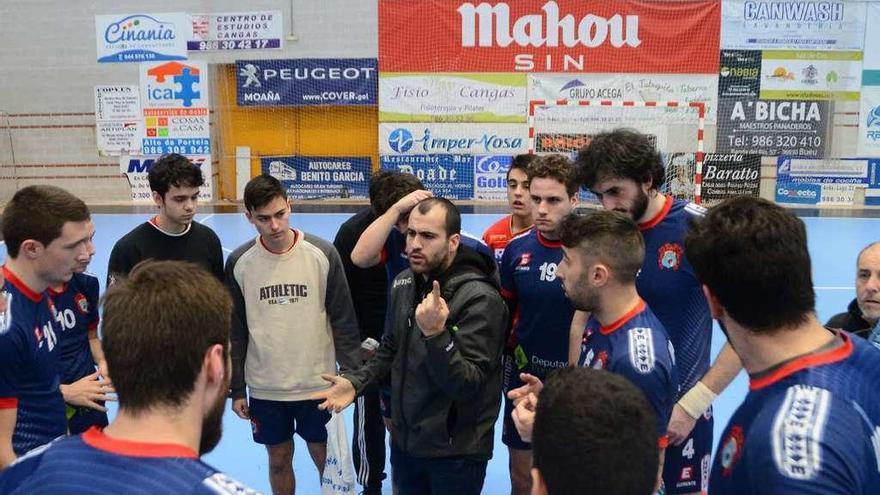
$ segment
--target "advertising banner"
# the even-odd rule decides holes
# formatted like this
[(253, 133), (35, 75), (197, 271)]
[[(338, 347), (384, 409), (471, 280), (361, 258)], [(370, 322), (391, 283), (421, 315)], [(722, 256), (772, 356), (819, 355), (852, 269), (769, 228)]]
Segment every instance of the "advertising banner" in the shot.
[(140, 92), (138, 86), (122, 85), (95, 86), (96, 143), (100, 154), (113, 155), (130, 152), (138, 152), (141, 148), (143, 118), (140, 102)]
[(265, 157), (261, 159), (262, 172), (267, 173), (281, 181), (289, 197), (293, 199), (367, 198), (369, 194), (369, 184), (371, 177), (371, 161), (369, 157), (321, 157), (299, 156), (282, 156), (280, 157)]
[(497, 154), (512, 155), (528, 152), (528, 127), (523, 124), (454, 124), (380, 123), (379, 128), (379, 153), (385, 155), (418, 155), (433, 154), (456, 155), (492, 155)]
[(529, 100), (554, 100), (558, 99), (579, 100), (669, 101), (686, 102), (702, 102), (706, 104), (706, 122), (714, 122), (719, 80), (718, 75), (696, 74), (571, 74), (529, 74)]
[(762, 51), (760, 99), (841, 100), (858, 101), (861, 83), (862, 59), (862, 52), (799, 51)]
[(827, 123), (831, 116), (829, 102), (803, 101), (728, 100), (722, 99), (719, 106), (718, 132), (716, 149), (718, 153), (758, 154), (765, 156), (785, 155), (812, 158), (818, 158), (825, 155)]
[(722, 4), (721, 49), (785, 49), (808, 50), (861, 50), (864, 42), (866, 2), (777, 0), (765, 1), (741, 0), (723, 0)]
[(757, 98), (760, 90), (761, 66), (761, 52), (748, 50), (722, 50), (720, 56), (720, 73), (718, 87), (720, 98)]
[(186, 155), (210, 155), (210, 148), (208, 66), (207, 62), (201, 61), (146, 63), (140, 65), (140, 79), (141, 101), (143, 106), (144, 124), (143, 153), (147, 155), (160, 155), (166, 153), (178, 153)]
[[(824, 160), (802, 159), (780, 156), (777, 160), (777, 196), (783, 190), (806, 185), (819, 187), (820, 192), (817, 204), (821, 206), (832, 205), (853, 205), (856, 190), (867, 187), (869, 183), (869, 160), (855, 159), (828, 159)], [(800, 196), (793, 197), (803, 200), (810, 196), (802, 191)], [(795, 188), (795, 192), (805, 190)], [(787, 202), (792, 202), (789, 194)]]
[[(153, 203), (151, 191), (148, 179), (148, 173), (158, 156), (122, 155), (120, 159), (120, 172), (128, 179), (131, 189), (131, 202), (142, 204), (149, 204)], [(204, 155), (190, 155), (186, 157), (201, 168), (205, 183), (199, 189), (199, 199), (209, 201), (213, 199), (213, 171), (210, 156)]]
[(507, 201), (507, 182), (506, 177), (512, 160), (512, 156), (496, 155), (489, 156), (474, 156), (474, 200)]
[(190, 35), (191, 26), (188, 15), (184, 13), (134, 13), (136, 14), (95, 15), (97, 58), (98, 63), (119, 62), (143, 62), (169, 60), (187, 60), (186, 40)]
[[(866, 43), (864, 54), (859, 120), (858, 141), (857, 154), (862, 157), (880, 157), (880, 44), (875, 41)], [(871, 36), (880, 31), (880, 3), (870, 3), (868, 7), (867, 34)]]
[(237, 87), (237, 103), (241, 106), (320, 105), (375, 105), (377, 101), (377, 80), (376, 59), (291, 59), (289, 60), (244, 60), (236, 61)]
[(759, 196), (761, 174), (761, 156), (744, 154), (711, 154), (706, 154), (703, 166), (701, 197), (703, 205), (712, 205), (731, 197), (746, 195), (755, 197)]
[(717, 74), (721, 2), (700, 0), (685, 2), (647, 2), (632, 0), (581, 1), (577, 0), (534, 0), (495, 2), (473, 2), (458, 0), (430, 0), (415, 2), (379, 0), (379, 48), (380, 70), (386, 72), (564, 72)]
[(492, 122), (525, 123), (527, 114), (526, 74), (390, 74), (384, 73), (379, 75), (379, 122)]
[(457, 154), (441, 154), (437, 155), (381, 155), (381, 168), (413, 174), (420, 180), (427, 190), (431, 191), (437, 196), (457, 200), (469, 200), (474, 198), (474, 164), (472, 156)]
[(187, 49), (191, 51), (216, 51), (235, 50), (280, 49), (282, 45), (282, 11), (273, 11), (242, 12), (208, 13), (190, 14), (192, 31), (187, 43)]

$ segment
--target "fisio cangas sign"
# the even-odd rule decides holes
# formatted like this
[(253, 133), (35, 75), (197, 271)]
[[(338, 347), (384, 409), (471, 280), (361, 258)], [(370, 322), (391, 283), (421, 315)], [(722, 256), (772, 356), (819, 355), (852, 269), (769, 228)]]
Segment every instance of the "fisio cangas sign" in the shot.
[(643, 2), (630, 0), (594, 1), (561, 0), (557, 1), (523, 0), (500, 2), (472, 2), (441, 0), (414, 2), (407, 0), (379, 0), (379, 70), (385, 72), (596, 72), (689, 73), (718, 73), (720, 2), (703, 0), (677, 3)]

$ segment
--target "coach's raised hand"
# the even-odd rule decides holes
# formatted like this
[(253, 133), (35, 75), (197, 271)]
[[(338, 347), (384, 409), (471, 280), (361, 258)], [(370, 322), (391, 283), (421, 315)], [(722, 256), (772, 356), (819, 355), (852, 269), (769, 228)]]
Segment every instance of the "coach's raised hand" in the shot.
[(415, 316), (422, 333), (426, 337), (431, 337), (439, 334), (443, 332), (449, 312), (446, 302), (441, 295), (439, 282), (435, 280), (433, 283), (433, 289), (416, 308)]
[(318, 407), (319, 409), (324, 410), (330, 409), (334, 412), (340, 412), (347, 407), (354, 401), (356, 394), (354, 387), (349, 380), (341, 376), (322, 374), (321, 377), (325, 380), (331, 383), (330, 387), (324, 390), (314, 393), (310, 397), (311, 400), (322, 400)]

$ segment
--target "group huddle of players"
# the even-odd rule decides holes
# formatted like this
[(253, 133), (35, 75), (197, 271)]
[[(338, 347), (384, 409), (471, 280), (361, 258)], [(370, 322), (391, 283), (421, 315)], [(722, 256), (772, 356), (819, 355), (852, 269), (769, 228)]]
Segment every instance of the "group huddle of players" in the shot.
[[(493, 257), (509, 317), (503, 355), (503, 443), (509, 448), (511, 493), (613, 493), (795, 493), (871, 493), (880, 483), (880, 393), (872, 388), (880, 371), (880, 351), (848, 333), (823, 327), (816, 320), (805, 227), (792, 213), (758, 198), (732, 198), (710, 210), (660, 193), (665, 178), (662, 159), (644, 134), (618, 130), (597, 135), (572, 161), (563, 155), (515, 156), (507, 176), (510, 213), (489, 228), (480, 241), (461, 235), (462, 245)], [(0, 466), (20, 466), (60, 435), (84, 433), (84, 443), (110, 452), (119, 445), (95, 438), (108, 423), (104, 401), (113, 400), (114, 384), (98, 335), (98, 280), (83, 273), (94, 252), (88, 209), (74, 204), (75, 213), (59, 231), (33, 234), (17, 224), (20, 204), (4, 213), (3, 232), (10, 261), (3, 267), (4, 290), (0, 305)], [(213, 231), (193, 221), (197, 195), (174, 195), (182, 189), (171, 183), (156, 191), (164, 212), (122, 238), (111, 252), (108, 287), (122, 280), (145, 258), (193, 261), (229, 285), (219, 240)], [(574, 367), (608, 370), (639, 389), (653, 421), (650, 443), (617, 444), (614, 431), (602, 435), (595, 404), (577, 403), (568, 422), (554, 423), (547, 404), (564, 404), (578, 393), (572, 376), (558, 370)], [(407, 215), (432, 194), (414, 185), (385, 206), (401, 217), (386, 222), (380, 236), (371, 224), (349, 257), (367, 266), (381, 262), (397, 275), (420, 261), (405, 257), (413, 230), (406, 227)], [(712, 402), (744, 367), (750, 376), (750, 392), (725, 429), (718, 451), (712, 458)], [(36, 479), (41, 469), (30, 462), (25, 476), (21, 467), (0, 472), (0, 488), (12, 493)], [(654, 457), (644, 484), (628, 471), (626, 464), (648, 449)], [(578, 192), (583, 186), (596, 195), (604, 210), (577, 215)], [(729, 338), (712, 366), (710, 356), (713, 318)], [(263, 232), (258, 225), (259, 242), (270, 251), (272, 240), (287, 243), (288, 227)], [(219, 489), (215, 471), (206, 471), (204, 485), (216, 492), (238, 485), (232, 480)], [(617, 382), (596, 378), (597, 397), (619, 390)], [(232, 408), (243, 418), (255, 412), (238, 395)], [(120, 456), (147, 457), (135, 448), (113, 452)], [(184, 181), (189, 188), (201, 186), (201, 175)], [(325, 246), (324, 261), (339, 258)]]

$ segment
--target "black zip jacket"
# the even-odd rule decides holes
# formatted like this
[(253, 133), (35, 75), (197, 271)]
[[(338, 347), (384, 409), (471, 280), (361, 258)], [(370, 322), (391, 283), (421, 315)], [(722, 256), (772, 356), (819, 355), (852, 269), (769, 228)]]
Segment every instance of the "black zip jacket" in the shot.
[(404, 271), (393, 281), (388, 304), (390, 335), (383, 342), (375, 357), (358, 370), (343, 375), (352, 382), (358, 395), (390, 374), (392, 385), (392, 416), (398, 448), (415, 457), (438, 457), (463, 456), (487, 461), (492, 455), (494, 427), (500, 408), (502, 379), (500, 364), (508, 313), (500, 293), (494, 260), (461, 245), (450, 268), (437, 277), (450, 312), (445, 331), (430, 338), (424, 337), (415, 319), (415, 308), (432, 288), (433, 279), (414, 275), (411, 270)]

